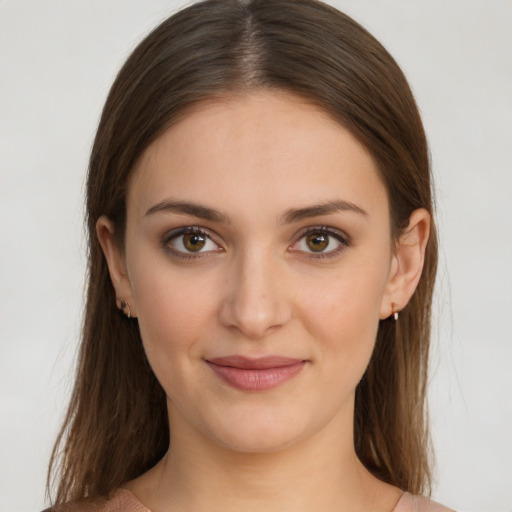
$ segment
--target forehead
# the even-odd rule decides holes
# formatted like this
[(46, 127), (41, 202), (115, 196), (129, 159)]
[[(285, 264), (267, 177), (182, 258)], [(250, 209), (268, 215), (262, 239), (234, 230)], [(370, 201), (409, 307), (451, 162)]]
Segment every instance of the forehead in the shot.
[(202, 202), (216, 208), (221, 204), (236, 210), (250, 209), (254, 212), (266, 206), (282, 209), (300, 204), (342, 199), (364, 203), (367, 210), (387, 208), (387, 195), (373, 158), (363, 145), (346, 129), (318, 107), (294, 95), (266, 91), (236, 96), (228, 96), (204, 102), (196, 106), (174, 125), (168, 129), (147, 148), (134, 170), (128, 191), (128, 204), (141, 211), (167, 198), (197, 201), (199, 196)]

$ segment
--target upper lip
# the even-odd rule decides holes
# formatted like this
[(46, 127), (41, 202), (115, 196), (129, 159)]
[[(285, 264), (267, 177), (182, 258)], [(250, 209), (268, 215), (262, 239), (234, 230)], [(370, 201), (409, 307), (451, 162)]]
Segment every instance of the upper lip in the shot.
[(250, 369), (254, 370), (263, 369), (277, 368), (291, 366), (302, 362), (305, 360), (281, 356), (268, 356), (256, 358), (251, 358), (238, 355), (207, 359), (207, 362), (217, 365), (242, 369)]

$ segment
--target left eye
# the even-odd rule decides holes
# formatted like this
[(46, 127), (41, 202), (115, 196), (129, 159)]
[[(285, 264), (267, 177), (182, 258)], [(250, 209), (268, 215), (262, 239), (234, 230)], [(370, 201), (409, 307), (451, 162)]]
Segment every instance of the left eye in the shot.
[(343, 238), (339, 235), (332, 232), (321, 230), (314, 231), (310, 231), (304, 235), (294, 244), (292, 248), (294, 251), (298, 251), (315, 254), (329, 254), (335, 252), (340, 249), (345, 245)]
[(205, 233), (193, 231), (189, 231), (187, 232), (182, 232), (171, 236), (168, 240), (168, 244), (175, 250), (182, 253), (198, 253), (202, 252), (215, 251), (219, 249), (218, 245), (207, 235)]

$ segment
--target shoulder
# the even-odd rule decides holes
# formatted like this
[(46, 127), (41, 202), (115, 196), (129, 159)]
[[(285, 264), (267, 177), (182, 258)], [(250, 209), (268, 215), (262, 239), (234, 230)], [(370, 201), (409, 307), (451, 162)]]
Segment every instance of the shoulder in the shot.
[(96, 512), (152, 512), (144, 506), (128, 489), (119, 489), (114, 494), (112, 498), (100, 505)]
[(404, 492), (393, 512), (454, 512), (453, 510), (423, 496), (417, 495), (413, 495), (407, 492)]
[(110, 498), (100, 500), (93, 502), (80, 502), (68, 503), (60, 505), (47, 509), (42, 512), (152, 512), (143, 505), (137, 499), (131, 492), (125, 489), (118, 489)]

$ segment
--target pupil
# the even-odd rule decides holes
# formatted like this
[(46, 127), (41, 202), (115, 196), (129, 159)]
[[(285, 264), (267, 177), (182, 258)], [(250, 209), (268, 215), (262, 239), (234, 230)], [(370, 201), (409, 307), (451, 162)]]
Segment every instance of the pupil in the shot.
[(201, 235), (197, 234), (186, 234), (183, 239), (185, 247), (190, 251), (195, 252), (199, 251), (204, 247), (205, 243), (205, 237)]
[(327, 248), (329, 243), (327, 235), (317, 234), (310, 234), (307, 238), (307, 243), (309, 247), (312, 251), (318, 252), (322, 251)]

